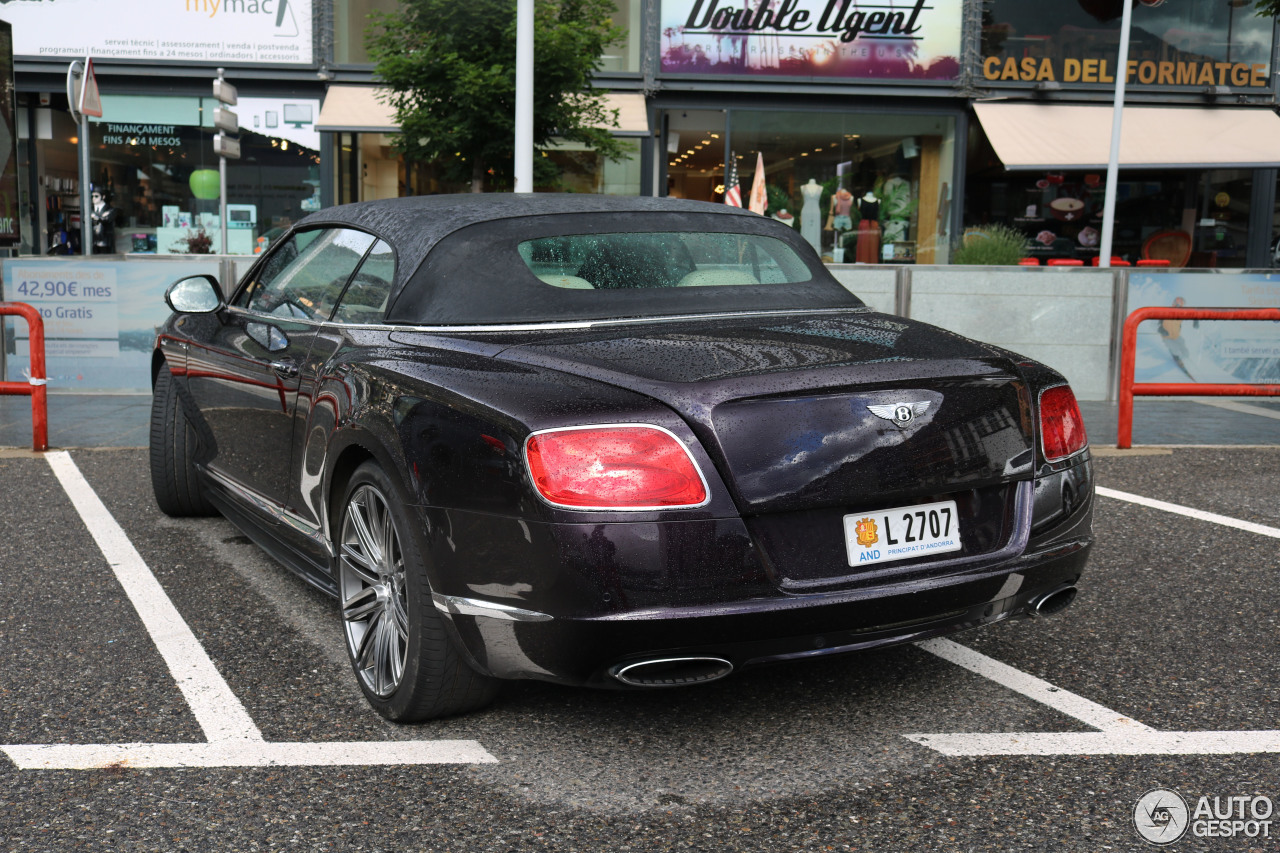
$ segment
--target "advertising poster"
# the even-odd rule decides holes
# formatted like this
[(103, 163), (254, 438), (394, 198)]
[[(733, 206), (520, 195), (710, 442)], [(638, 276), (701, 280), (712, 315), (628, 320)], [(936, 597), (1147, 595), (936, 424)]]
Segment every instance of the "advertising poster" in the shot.
[[(1280, 323), (1267, 321), (1182, 321), (1167, 320), (1142, 322), (1137, 335), (1135, 382), (1216, 383), (1280, 384)], [(1280, 308), (1280, 274), (1251, 273), (1225, 274), (1130, 273), (1127, 312), (1148, 306), (1199, 308)]]
[(0, 245), (16, 245), (20, 240), (17, 158), (17, 139), (15, 117), (13, 52), (12, 47), (12, 27), (7, 23), (0, 20)]
[[(127, 263), (67, 259), (12, 259), (3, 261), (3, 295), (6, 300), (30, 303), (40, 311), (45, 324), (47, 369), (50, 393), (102, 391), (146, 393), (150, 391), (150, 359), (156, 331), (170, 313), (162, 297), (170, 284), (181, 277), (200, 274), (219, 275), (219, 262), (148, 261)], [(21, 381), (29, 377), (29, 341), (25, 320), (6, 318), (5, 340), (10, 352), (6, 360), (6, 381)]]
[(143, 5), (127, 0), (25, 0), (4, 4), (3, 16), (13, 27), (14, 55), (37, 58), (159, 60), (171, 63), (182, 61), (234, 64), (312, 64), (312, 0), (151, 0)]
[(8, 265), (5, 292), (7, 299), (32, 305), (40, 312), (44, 325), (46, 358), (116, 358), (119, 354), (119, 342), (117, 265), (21, 264)]
[(962, 3), (927, 3), (921, 0), (693, 0), (661, 0), (661, 70), (671, 73), (833, 77), (873, 80), (955, 80), (959, 74)]

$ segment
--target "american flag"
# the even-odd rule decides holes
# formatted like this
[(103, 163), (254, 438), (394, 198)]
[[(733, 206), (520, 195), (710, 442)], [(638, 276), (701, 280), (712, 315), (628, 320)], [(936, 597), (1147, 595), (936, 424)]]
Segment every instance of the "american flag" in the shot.
[(742, 206), (741, 190), (739, 185), (738, 172), (736, 164), (736, 155), (732, 152), (730, 153), (728, 174), (724, 198), (724, 204), (741, 208)]

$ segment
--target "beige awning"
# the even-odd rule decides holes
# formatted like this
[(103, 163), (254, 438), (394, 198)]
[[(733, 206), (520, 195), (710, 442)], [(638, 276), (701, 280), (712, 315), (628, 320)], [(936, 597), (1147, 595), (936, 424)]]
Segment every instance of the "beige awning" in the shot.
[(642, 94), (634, 93), (621, 94), (615, 93), (605, 96), (605, 110), (619, 109), (619, 126), (611, 129), (617, 134), (636, 134), (647, 135), (649, 131), (648, 118), (645, 99)]
[[(399, 131), (392, 108), (379, 99), (379, 87), (335, 85), (328, 88), (315, 129), (322, 131), (395, 133)], [(648, 134), (648, 119), (644, 95), (627, 93), (605, 95), (605, 110), (617, 109), (619, 113), (619, 127), (610, 129), (619, 134)]]
[[(1269, 108), (1191, 107), (1126, 107), (1123, 112), (1120, 165), (1127, 168), (1268, 168), (1280, 166), (1280, 117)], [(978, 103), (975, 107), (979, 120), (999, 158), (1008, 170), (1105, 169), (1108, 165), (1112, 122), (1112, 107), (1099, 106), (1011, 103)]]
[(320, 131), (394, 133), (398, 131), (393, 109), (379, 99), (380, 88), (366, 86), (351, 86), (335, 85), (329, 87), (322, 105), (316, 127)]

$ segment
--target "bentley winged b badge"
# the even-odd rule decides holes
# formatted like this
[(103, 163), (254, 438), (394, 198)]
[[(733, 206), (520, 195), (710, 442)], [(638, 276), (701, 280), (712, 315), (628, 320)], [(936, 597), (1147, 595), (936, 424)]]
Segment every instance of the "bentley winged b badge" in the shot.
[(879, 417), (890, 421), (899, 427), (907, 427), (915, 418), (924, 414), (929, 409), (930, 401), (919, 401), (916, 402), (874, 405), (867, 405), (868, 410), (873, 414)]

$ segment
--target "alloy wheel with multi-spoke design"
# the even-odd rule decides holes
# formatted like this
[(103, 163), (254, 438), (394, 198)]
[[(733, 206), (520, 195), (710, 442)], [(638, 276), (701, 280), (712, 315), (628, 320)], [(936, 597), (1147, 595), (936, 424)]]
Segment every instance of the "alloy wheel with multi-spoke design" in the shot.
[(340, 539), (339, 584), (344, 631), (355, 669), (365, 688), (376, 696), (386, 698), (396, 691), (404, 677), (409, 647), (409, 626), (404, 553), (386, 497), (375, 486), (365, 483), (352, 492), (344, 510)]

